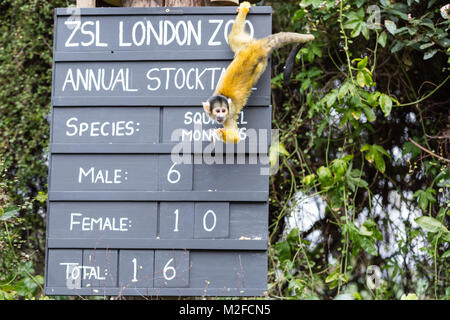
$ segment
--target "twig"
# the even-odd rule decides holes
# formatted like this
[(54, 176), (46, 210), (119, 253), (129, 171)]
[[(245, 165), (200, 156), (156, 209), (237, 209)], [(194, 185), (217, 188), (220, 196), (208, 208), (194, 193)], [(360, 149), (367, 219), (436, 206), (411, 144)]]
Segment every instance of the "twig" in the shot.
[(450, 163), (450, 160), (440, 156), (425, 148), (413, 140), (414, 139), (409, 138), (409, 141), (413, 143), (415, 145), (422, 150), (439, 159), (448, 163)]

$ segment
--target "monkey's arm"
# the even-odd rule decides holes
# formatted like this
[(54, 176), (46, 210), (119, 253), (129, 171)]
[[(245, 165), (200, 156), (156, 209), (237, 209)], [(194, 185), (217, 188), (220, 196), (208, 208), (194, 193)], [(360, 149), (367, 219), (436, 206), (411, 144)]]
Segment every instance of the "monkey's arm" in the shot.
[(237, 124), (237, 120), (233, 118), (229, 119), (224, 122), (224, 128), (217, 129), (216, 132), (217, 135), (223, 142), (228, 143), (238, 143), (240, 140), (240, 133)]
[(228, 41), (231, 49), (235, 53), (247, 45), (252, 39), (250, 35), (245, 31), (245, 20), (248, 13), (252, 4), (246, 1), (241, 3), (237, 10), (238, 10), (238, 15), (237, 15), (231, 31), (228, 37)]

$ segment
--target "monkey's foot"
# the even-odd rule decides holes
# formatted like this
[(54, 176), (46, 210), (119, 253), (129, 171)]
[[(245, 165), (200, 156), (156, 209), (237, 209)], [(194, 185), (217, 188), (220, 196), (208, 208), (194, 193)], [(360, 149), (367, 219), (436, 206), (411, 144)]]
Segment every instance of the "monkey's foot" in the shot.
[(240, 136), (238, 131), (231, 130), (227, 130), (223, 128), (220, 128), (216, 130), (216, 136), (222, 141), (226, 143), (233, 143), (235, 144), (239, 142), (240, 140)]
[(239, 7), (238, 7), (236, 11), (239, 12), (242, 10), (242, 12), (246, 14), (247, 13), (248, 13), (251, 7), (251, 4), (247, 1), (243, 2), (242, 2)]

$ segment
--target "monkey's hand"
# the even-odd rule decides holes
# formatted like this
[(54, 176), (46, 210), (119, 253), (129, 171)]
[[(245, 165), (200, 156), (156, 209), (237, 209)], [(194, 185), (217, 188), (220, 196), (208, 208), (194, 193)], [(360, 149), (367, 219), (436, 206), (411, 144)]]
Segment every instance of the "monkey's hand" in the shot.
[(245, 1), (241, 3), (239, 7), (238, 7), (236, 11), (239, 12), (242, 10), (243, 13), (248, 13), (251, 7), (251, 4), (247, 1)]
[(216, 130), (216, 136), (221, 140), (226, 143), (233, 143), (235, 144), (239, 142), (240, 140), (240, 135), (239, 131), (232, 130), (223, 128), (220, 128)]

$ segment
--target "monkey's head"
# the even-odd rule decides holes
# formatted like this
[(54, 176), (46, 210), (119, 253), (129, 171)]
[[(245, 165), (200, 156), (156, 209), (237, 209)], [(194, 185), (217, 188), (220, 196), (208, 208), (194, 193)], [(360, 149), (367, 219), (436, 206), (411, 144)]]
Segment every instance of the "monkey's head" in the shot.
[(211, 97), (205, 102), (203, 102), (203, 109), (208, 115), (211, 119), (216, 121), (220, 124), (223, 124), (224, 122), (229, 116), (230, 107), (231, 103), (231, 99), (225, 96), (221, 95), (215, 95)]

